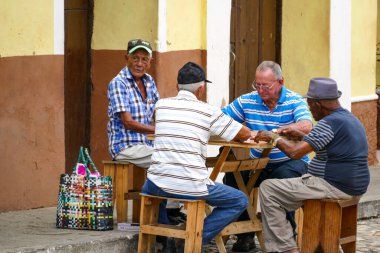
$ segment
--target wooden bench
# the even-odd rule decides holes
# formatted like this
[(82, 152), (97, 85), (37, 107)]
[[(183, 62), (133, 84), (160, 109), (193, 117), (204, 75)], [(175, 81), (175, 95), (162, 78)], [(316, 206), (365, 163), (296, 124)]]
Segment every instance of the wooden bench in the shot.
[(140, 203), (140, 196), (139, 194), (144, 183), (146, 178), (146, 171), (142, 168), (135, 165), (127, 162), (111, 161), (103, 161), (104, 169), (104, 176), (111, 176), (113, 180), (113, 200), (116, 207), (117, 217), (117, 222), (127, 222), (128, 214), (128, 200), (133, 200), (132, 222), (139, 223)]
[[(138, 253), (155, 253), (155, 244), (157, 235), (170, 237), (185, 239), (184, 252), (201, 253), (202, 243), (203, 226), (205, 214), (205, 200), (197, 200), (177, 199), (141, 194), (140, 233), (139, 231)], [(158, 224), (158, 219), (159, 205), (162, 200), (172, 200), (184, 203), (184, 207), (187, 211), (187, 219), (186, 224), (181, 226), (162, 224)]]
[(358, 207), (359, 197), (354, 197), (347, 200), (334, 200), (330, 199), (310, 200), (306, 200), (304, 203), (304, 215), (302, 237), (302, 252), (314, 252), (318, 249), (322, 252), (335, 253), (339, 253), (339, 245), (341, 245), (345, 253), (352, 253), (356, 252), (357, 215)]

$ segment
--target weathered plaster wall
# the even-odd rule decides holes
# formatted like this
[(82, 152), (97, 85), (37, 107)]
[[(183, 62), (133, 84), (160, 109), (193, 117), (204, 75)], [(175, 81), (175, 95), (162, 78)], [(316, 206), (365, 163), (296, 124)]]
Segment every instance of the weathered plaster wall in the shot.
[(377, 142), (377, 133), (376, 129), (377, 120), (376, 122), (377, 116), (377, 101), (376, 100), (372, 101), (369, 101), (357, 103), (352, 103), (352, 112), (362, 123), (366, 130), (368, 145), (369, 143), (369, 154), (368, 161), (370, 165), (374, 165), (378, 162), (376, 158)]
[(63, 95), (63, 56), (21, 56), (0, 58), (0, 108), (0, 143), (1, 176), (0, 183), (1, 187), (0, 194), (0, 211), (16, 210), (34, 208), (44, 206), (52, 206), (56, 204), (59, 180), (59, 175), (64, 172), (65, 152), (64, 148)]
[(295, 0), (283, 1), (283, 6), (282, 13), (283, 17), (282, 22), (282, 56), (281, 54), (283, 72), (286, 86), (291, 89), (302, 94), (306, 93), (310, 78), (318, 76), (329, 76), (329, 10), (330, 0), (311, 1)]
[(0, 31), (0, 57), (31, 55), (46, 55), (53, 54), (54, 47), (53, 32), (53, 1), (49, 0), (37, 0), (33, 1), (15, 0), (2, 0), (0, 3), (0, 22), (1, 26)]
[(107, 88), (110, 81), (125, 65), (124, 56), (128, 40), (136, 38), (142, 38), (151, 42), (153, 46), (153, 64), (148, 72), (154, 76), (161, 97), (176, 96), (176, 79), (179, 68), (188, 61), (193, 61), (206, 66), (206, 39), (206, 0), (194, 0), (177, 1), (171, 0), (166, 1), (165, 16), (159, 17), (165, 19), (166, 27), (163, 28), (166, 36), (165, 46), (166, 50), (158, 51), (158, 26), (160, 25), (158, 15), (158, 1), (152, 1), (148, 0), (137, 2), (119, 0), (113, 1), (100, 0), (95, 2), (94, 9), (94, 29), (92, 41), (92, 80), (93, 84), (91, 122), (91, 142), (92, 156), (96, 164), (101, 168), (101, 161), (110, 159), (108, 151), (107, 122), (108, 122), (107, 111), (108, 102), (107, 97)]
[(167, 0), (167, 47), (168, 51), (200, 49), (206, 49), (206, 13), (207, 11), (206, 0), (184, 0), (180, 1), (176, 0)]
[(137, 38), (142, 38), (151, 42), (154, 50), (156, 44), (158, 23), (157, 22), (157, 18), (158, 0), (141, 0), (137, 1), (117, 0), (96, 0), (94, 3), (94, 16), (92, 42), (91, 48), (94, 50), (104, 49), (109, 50), (126, 50), (128, 41)]
[[(352, 62), (351, 70), (352, 89), (351, 87), (352, 97), (367, 96), (375, 95), (376, 85), (376, 49), (377, 27), (377, 0), (359, 1), (352, 0), (352, 32), (351, 36), (352, 40)], [(368, 143), (369, 141), (369, 162), (371, 165), (377, 163), (376, 157), (377, 141), (377, 100), (376, 100), (353, 103), (351, 110), (360, 120), (366, 128)]]
[(54, 9), (54, 1), (46, 0), (29, 1), (13, 0), (2, 0), (0, 4), (0, 64), (0, 143), (0, 157), (1, 163), (0, 168), (2, 175), (0, 179), (0, 211), (16, 210), (34, 208), (45, 206), (52, 206), (56, 204), (60, 174), (64, 172), (65, 153), (64, 146), (64, 96), (63, 87), (64, 59), (62, 55), (54, 55)]
[[(380, 16), (379, 18), (380, 11), (380, 7), (379, 0), (377, 0), (377, 27), (376, 32), (377, 30), (377, 36), (376, 45), (377, 49), (376, 52), (380, 54)], [(376, 83), (380, 88), (380, 55), (377, 55), (376, 68)]]
[(377, 20), (377, 0), (358, 1), (352, 0), (352, 45), (352, 66), (351, 70), (352, 86), (352, 96), (355, 97), (375, 94), (376, 76), (376, 54)]

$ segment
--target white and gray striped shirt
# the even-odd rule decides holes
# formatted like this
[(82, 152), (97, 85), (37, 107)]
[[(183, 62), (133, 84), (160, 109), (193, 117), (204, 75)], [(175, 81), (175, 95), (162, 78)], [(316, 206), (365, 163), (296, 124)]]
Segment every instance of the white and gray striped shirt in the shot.
[(207, 145), (210, 135), (216, 135), (227, 140), (232, 140), (240, 130), (242, 125), (226, 115), (218, 108), (198, 100), (191, 92), (181, 90), (177, 97), (162, 99), (157, 102), (156, 107), (156, 121), (154, 151), (152, 157), (152, 163), (148, 171), (148, 179), (166, 192), (180, 195), (197, 196), (208, 195), (207, 184), (214, 184), (208, 177), (208, 171), (205, 165), (207, 154)]

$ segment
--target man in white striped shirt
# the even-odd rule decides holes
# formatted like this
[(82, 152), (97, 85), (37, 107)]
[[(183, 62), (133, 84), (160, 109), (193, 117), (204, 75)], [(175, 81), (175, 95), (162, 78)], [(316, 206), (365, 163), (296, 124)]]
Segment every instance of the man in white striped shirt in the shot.
[[(159, 100), (156, 105), (156, 122), (154, 151), (152, 157), (152, 163), (148, 171), (148, 178), (143, 187), (142, 192), (155, 195), (177, 198), (198, 199), (204, 199), (210, 205), (215, 207), (211, 214), (207, 216), (204, 223), (203, 244), (208, 244), (223, 228), (236, 219), (247, 206), (247, 198), (245, 194), (238, 190), (222, 184), (211, 181), (208, 176), (208, 171), (205, 164), (206, 158), (207, 144), (210, 136), (215, 135), (227, 140), (244, 141), (254, 136), (250, 130), (223, 113), (219, 108), (212, 106), (200, 100), (205, 90), (206, 79), (202, 68), (195, 63), (189, 62), (179, 70), (177, 79), (179, 92), (177, 96)], [(159, 222), (167, 223), (164, 210), (164, 205), (160, 205)]]

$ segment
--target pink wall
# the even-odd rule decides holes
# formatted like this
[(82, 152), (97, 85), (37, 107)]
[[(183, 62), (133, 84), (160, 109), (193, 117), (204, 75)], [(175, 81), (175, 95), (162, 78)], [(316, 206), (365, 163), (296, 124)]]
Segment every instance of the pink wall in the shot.
[(0, 185), (0, 211), (18, 210), (55, 205), (58, 191), (59, 175), (64, 172), (65, 153), (64, 144), (64, 56), (24, 56), (22, 57), (10, 57), (0, 58), (0, 153), (1, 168)]

